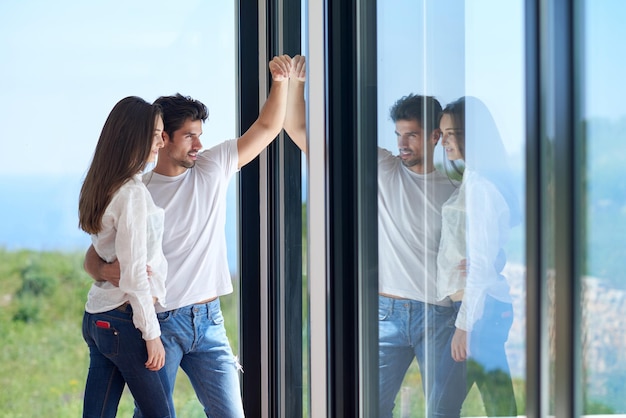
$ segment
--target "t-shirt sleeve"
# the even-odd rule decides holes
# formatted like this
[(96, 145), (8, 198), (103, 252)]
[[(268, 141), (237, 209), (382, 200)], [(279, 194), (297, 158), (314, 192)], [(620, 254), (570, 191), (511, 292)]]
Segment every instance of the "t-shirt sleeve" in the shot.
[(238, 164), (238, 156), (237, 139), (232, 139), (223, 142), (209, 149), (202, 151), (197, 163), (199, 167), (206, 172), (212, 172), (216, 169), (222, 173), (225, 178), (229, 178), (235, 173), (239, 171)]

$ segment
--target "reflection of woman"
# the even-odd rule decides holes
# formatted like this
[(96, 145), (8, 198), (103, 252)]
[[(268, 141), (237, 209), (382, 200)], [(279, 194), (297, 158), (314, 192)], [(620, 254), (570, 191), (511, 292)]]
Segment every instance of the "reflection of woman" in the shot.
[[(141, 172), (147, 163), (155, 160), (158, 149), (163, 147), (162, 133), (163, 125), (160, 109), (137, 97), (127, 97), (116, 104), (107, 118), (99, 139), (92, 162), (81, 190), (79, 204), (79, 224), (82, 229), (91, 234), (93, 246), (100, 257), (109, 262), (118, 261), (122, 272), (118, 288), (105, 281), (94, 283), (89, 292), (83, 322), (83, 336), (90, 349), (90, 365), (84, 397), (83, 417), (114, 417), (126, 383), (144, 417), (170, 417), (175, 416), (167, 378), (164, 371), (165, 352), (160, 337), (160, 328), (154, 308), (155, 300), (164, 305), (167, 266), (161, 247), (163, 228), (163, 210), (155, 206), (151, 197), (141, 179)], [(151, 278), (147, 272), (147, 264), (151, 267)]]
[(447, 348), (451, 351), (444, 356), (438, 372), (445, 376), (446, 387), (433, 393), (443, 393), (432, 405), (435, 417), (459, 417), (462, 404), (471, 386), (476, 383), (482, 397), (488, 416), (516, 416), (517, 412), (505, 347), (513, 317), (511, 300), (508, 283), (501, 273), (506, 261), (503, 249), (510, 227), (519, 221), (518, 204), (511, 186), (505, 151), (494, 121), (485, 105), (474, 97), (464, 97), (450, 104), (443, 111), (439, 122), (443, 137), (442, 144), (448, 159), (456, 169), (455, 161), (462, 161), (465, 166), (460, 186), (442, 208), (443, 225), (438, 260), (438, 298), (443, 299), (449, 297), (457, 308), (456, 329)]

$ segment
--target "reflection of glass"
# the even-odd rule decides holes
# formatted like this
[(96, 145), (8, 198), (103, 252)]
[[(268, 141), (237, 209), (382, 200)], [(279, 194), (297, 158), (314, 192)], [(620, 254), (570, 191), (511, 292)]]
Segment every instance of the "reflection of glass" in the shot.
[(503, 145), (495, 123), (489, 111), (481, 101), (472, 97), (464, 97), (447, 105), (441, 116), (442, 145), (449, 161), (453, 164), (459, 160), (465, 163), (461, 184), (442, 208), (442, 232), (438, 256), (437, 291), (439, 300), (451, 299), (458, 312), (455, 323), (456, 329), (445, 349), (441, 364), (436, 372), (445, 376), (437, 382), (444, 382), (444, 387), (434, 392), (441, 397), (432, 402), (434, 416), (459, 416), (468, 389), (476, 382), (488, 416), (515, 416), (517, 411), (505, 346), (513, 320), (513, 308), (509, 285), (503, 273), (506, 256), (503, 248), (508, 240), (510, 228), (519, 224), (520, 218), (519, 205), (511, 183), (511, 175)]
[(434, 148), (439, 139), (438, 118), (442, 106), (431, 96), (409, 95), (397, 100), (389, 112), (394, 123), (399, 152), (397, 156), (382, 148), (378, 149), (378, 237), (379, 271), (379, 405), (381, 417), (391, 417), (395, 399), (410, 365), (415, 358), (421, 370), (423, 392), (427, 400), (435, 390), (443, 388), (443, 384), (437, 384), (436, 367), (452, 330), (450, 325), (454, 313), (449, 300), (436, 300), (436, 259), (441, 227), (441, 206), (455, 189), (444, 174), (436, 170), (433, 163)]
[(626, 36), (626, 29), (622, 22), (626, 12), (626, 5), (618, 0), (600, 2), (587, 0), (575, 3), (582, 9), (576, 32), (581, 34), (576, 48), (580, 53), (582, 66), (578, 88), (581, 92), (579, 104), (580, 118), (577, 128), (582, 131), (581, 164), (576, 171), (581, 180), (581, 224), (575, 225), (582, 231), (582, 239), (581, 338), (577, 342), (583, 361), (583, 414), (607, 414), (624, 413), (626, 409), (624, 385), (626, 378), (626, 334), (622, 321), (626, 314), (626, 285), (623, 278), (626, 267), (626, 189), (623, 171), (626, 164), (626, 146), (623, 140), (626, 134), (626, 109), (622, 103), (626, 93), (626, 85), (623, 80), (626, 62), (622, 54), (615, 54), (599, 45), (609, 45)]
[[(524, 2), (489, 0), (478, 2), (417, 0), (419, 1), (377, 2), (378, 15), (377, 19), (378, 105), (378, 141), (381, 148), (394, 150), (387, 111), (397, 98), (411, 93), (435, 96), (444, 106), (459, 97), (470, 95), (481, 98), (492, 114), (496, 129), (504, 135), (502, 151), (510, 162), (510, 193), (519, 199), (517, 207), (523, 209), (525, 120), (524, 59)], [(525, 386), (526, 364), (525, 281), (524, 224), (508, 230), (508, 239), (502, 246), (502, 252), (507, 258), (494, 256), (501, 265), (498, 267), (510, 288), (510, 302), (512, 306), (511, 330), (505, 345), (502, 337), (502, 346), (508, 362), (518, 413), (523, 414), (525, 410)], [(401, 416), (425, 416), (428, 400), (421, 394), (432, 389), (422, 387), (427, 379), (414, 361), (409, 367), (395, 401), (394, 414)], [(486, 412), (481, 394), (475, 385), (470, 387), (462, 409), (463, 416), (485, 416)], [(432, 158), (435, 168), (443, 172), (442, 153), (436, 152)], [(419, 217), (424, 210), (418, 201), (405, 209)], [(489, 157), (490, 149), (480, 146), (477, 150)], [(387, 262), (387, 254), (379, 254), (379, 264)], [(426, 237), (439, 243), (438, 235), (431, 234)], [(401, 230), (408, 235), (412, 232), (402, 223)], [(426, 281), (417, 270), (413, 275), (419, 280)], [(519, 221), (524, 222), (524, 213), (519, 213)], [(510, 404), (511, 394), (505, 395)]]

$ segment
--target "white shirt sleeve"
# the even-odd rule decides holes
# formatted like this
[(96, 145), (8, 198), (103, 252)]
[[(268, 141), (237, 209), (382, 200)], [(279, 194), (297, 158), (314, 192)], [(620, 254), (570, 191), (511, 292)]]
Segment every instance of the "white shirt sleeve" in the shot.
[(126, 293), (133, 310), (133, 323), (142, 333), (144, 340), (154, 339), (160, 336), (160, 327), (156, 317), (151, 288), (147, 274), (147, 220), (148, 212), (146, 196), (139, 187), (129, 187), (122, 190), (115, 202), (110, 203), (115, 205), (114, 209), (118, 216), (117, 228), (115, 242), (115, 249), (120, 266), (120, 276), (119, 289)]
[(496, 286), (501, 278), (499, 273), (496, 269), (496, 262), (506, 236), (509, 222), (509, 211), (505, 200), (493, 184), (483, 179), (474, 177), (470, 174), (467, 179), (466, 192), (466, 206), (467, 210), (466, 227), (466, 241), (467, 261), (469, 265), (467, 272), (466, 285), (462, 304), (456, 322), (456, 327), (467, 331), (471, 331), (475, 322), (482, 317), (485, 298), (490, 287)]

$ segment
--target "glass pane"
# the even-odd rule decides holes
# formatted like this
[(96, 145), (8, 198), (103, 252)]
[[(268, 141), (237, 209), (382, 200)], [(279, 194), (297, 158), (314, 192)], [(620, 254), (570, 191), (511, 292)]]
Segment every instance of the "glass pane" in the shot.
[[(91, 284), (82, 268), (82, 259), (90, 241), (87, 235), (78, 229), (77, 207), (78, 193), (105, 119), (116, 102), (126, 96), (137, 95), (149, 101), (178, 92), (200, 100), (209, 108), (210, 118), (204, 126), (203, 144), (205, 148), (234, 136), (236, 127), (235, 2), (179, 1), (175, 2), (125, 1), (90, 2), (29, 0), (21, 2), (0, 2), (0, 55), (4, 64), (0, 67), (3, 99), (0, 103), (0, 117), (4, 130), (3, 150), (0, 154), (0, 260), (0, 330), (3, 336), (0, 358), (0, 409), (9, 416), (80, 416), (84, 387), (89, 363), (88, 349), (82, 338), (80, 328), (87, 292)], [(202, 416), (203, 412), (184, 374), (180, 373), (175, 395), (175, 404), (179, 417)], [(229, 264), (236, 286), (237, 277), (236, 195), (234, 181), (228, 193), (227, 227)], [(228, 295), (221, 300), (233, 351), (237, 352), (237, 295)], [(125, 392), (119, 408), (119, 416), (132, 416), (132, 398)]]
[(459, 413), (463, 416), (525, 415), (525, 257), (524, 218), (525, 140), (524, 1), (409, 0), (378, 3), (378, 96), (379, 294), (380, 417), (424, 416), (427, 408), (432, 413)]
[(581, 55), (583, 77), (579, 85), (582, 99), (580, 104), (583, 134), (583, 169), (581, 173), (583, 184), (582, 196), (583, 200), (582, 230), (585, 249), (583, 261), (582, 332), (581, 351), (583, 358), (584, 390), (584, 414), (614, 414), (626, 412), (626, 399), (624, 395), (624, 382), (626, 378), (626, 357), (624, 333), (621, 322), (626, 313), (624, 303), (626, 284), (623, 279), (626, 268), (626, 183), (620, 180), (626, 163), (626, 146), (622, 140), (626, 135), (626, 111), (622, 99), (626, 94), (626, 85), (623, 81), (626, 64), (623, 55), (611, 53), (611, 48), (598, 47), (612, 44), (626, 36), (626, 29), (622, 23), (626, 10), (626, 4), (618, 0), (600, 2), (588, 0), (579, 2), (582, 27), (576, 28), (581, 37), (577, 48)]

